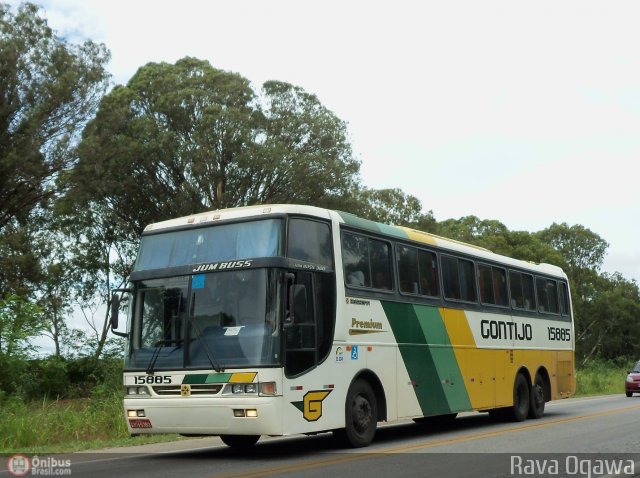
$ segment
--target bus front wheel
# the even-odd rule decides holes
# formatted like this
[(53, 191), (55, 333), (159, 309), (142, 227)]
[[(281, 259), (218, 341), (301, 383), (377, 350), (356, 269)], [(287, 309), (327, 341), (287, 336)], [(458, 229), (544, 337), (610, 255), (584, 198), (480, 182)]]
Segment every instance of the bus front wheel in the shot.
[(355, 448), (368, 446), (372, 441), (376, 433), (378, 412), (376, 396), (372, 388), (366, 380), (358, 380), (350, 386), (347, 396), (345, 407), (345, 429), (336, 431), (336, 436), (346, 442), (347, 445)]
[(250, 448), (256, 444), (260, 437), (259, 435), (220, 435), (220, 439), (228, 446), (232, 448), (242, 449), (246, 448)]

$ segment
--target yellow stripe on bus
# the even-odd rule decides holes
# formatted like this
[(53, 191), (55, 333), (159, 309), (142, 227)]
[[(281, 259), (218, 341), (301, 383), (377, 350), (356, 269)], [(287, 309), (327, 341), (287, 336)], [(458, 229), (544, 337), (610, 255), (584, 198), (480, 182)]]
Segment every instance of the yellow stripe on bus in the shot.
[(246, 372), (244, 373), (233, 373), (229, 379), (229, 383), (252, 383), (257, 374), (256, 372)]
[(408, 239), (430, 245), (435, 246), (437, 245), (436, 239), (430, 234), (419, 231), (405, 227), (398, 227), (401, 229), (408, 235)]
[(478, 349), (469, 326), (467, 317), (464, 310), (441, 308), (439, 310), (451, 342), (457, 362), (465, 381), (465, 387), (473, 409), (491, 408), (495, 406), (495, 393), (496, 379), (494, 371), (498, 359), (497, 355), (498, 351), (489, 349)]
[(516, 373), (523, 367), (527, 369), (532, 380), (541, 365), (546, 368), (550, 380), (552, 400), (575, 394), (575, 375), (573, 369), (573, 351), (506, 349), (488, 349), (477, 348), (465, 311), (457, 309), (438, 308), (447, 331), (457, 362), (465, 381), (465, 386), (472, 406), (475, 410), (509, 406), (513, 403), (513, 385)]

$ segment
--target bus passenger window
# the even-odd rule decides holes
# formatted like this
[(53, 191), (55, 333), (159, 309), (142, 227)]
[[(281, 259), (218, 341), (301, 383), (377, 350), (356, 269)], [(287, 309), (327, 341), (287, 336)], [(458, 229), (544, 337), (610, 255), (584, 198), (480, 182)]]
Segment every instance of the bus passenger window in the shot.
[(390, 248), (389, 243), (350, 233), (342, 233), (342, 252), (345, 281), (348, 286), (364, 287), (390, 291), (393, 287), (391, 268)]
[(535, 310), (535, 300), (533, 280), (533, 276), (526, 274), (522, 274), (522, 285), (524, 300), (524, 308), (527, 310)]
[(392, 289), (392, 283), (390, 263), (390, 249), (388, 244), (384, 242), (371, 239), (369, 241), (371, 271), (373, 279), (373, 288), (384, 290), (388, 290)]
[[(480, 291), (480, 299), (483, 304), (507, 306), (506, 272), (504, 269), (481, 264), (478, 267)], [(520, 297), (521, 303), (522, 298)]]
[(472, 302), (476, 302), (475, 270), (473, 262), (461, 259), (458, 259), (458, 263), (460, 271), (460, 291), (461, 300)]
[(342, 233), (342, 252), (345, 280), (348, 286), (370, 287), (369, 264), (369, 260), (368, 241), (366, 237), (348, 233)]
[(460, 293), (460, 281), (456, 258), (449, 256), (442, 256), (442, 264), (443, 278), (444, 294), (447, 299), (459, 300), (461, 298)]
[(419, 292), (418, 286), (419, 282), (417, 251), (416, 249), (404, 246), (397, 246), (398, 271), (400, 284), (400, 291), (404, 293), (413, 294), (418, 294)]
[(513, 308), (528, 310), (535, 310), (535, 301), (533, 285), (533, 276), (510, 270), (509, 273), (509, 278), (511, 297), (511, 303)]
[(538, 309), (540, 312), (544, 312), (556, 314), (559, 312), (558, 303), (556, 282), (554, 280), (536, 277), (536, 289), (538, 300)]
[(492, 278), (491, 267), (483, 265), (478, 266), (480, 297), (481, 303), (486, 304), (495, 304), (493, 285)]
[(496, 305), (506, 306), (508, 305), (507, 288), (506, 272), (504, 269), (495, 267), (492, 269), (493, 275), (493, 280), (496, 303)]
[(559, 282), (560, 307), (560, 311), (562, 315), (569, 315), (569, 301), (567, 284), (563, 282)]
[(475, 270), (473, 261), (467, 260), (450, 256), (442, 256), (443, 280), (445, 298), (470, 302), (476, 302)]
[(418, 255), (420, 279), (420, 294), (433, 297), (438, 296), (439, 292), (438, 282), (437, 261), (436, 256), (434, 253), (423, 251), (419, 251)]

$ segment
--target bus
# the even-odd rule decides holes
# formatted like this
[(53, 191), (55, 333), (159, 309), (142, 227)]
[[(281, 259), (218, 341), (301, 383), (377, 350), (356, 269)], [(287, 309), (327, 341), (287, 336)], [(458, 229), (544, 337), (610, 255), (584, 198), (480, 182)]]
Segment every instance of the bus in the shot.
[(261, 437), (330, 432), (346, 446), (365, 447), (373, 441), (379, 421), (451, 419), (461, 412), (487, 412), (494, 417), (519, 421), (542, 416), (546, 402), (571, 396), (575, 392), (574, 333), (568, 278), (559, 267), (512, 259), (481, 248), (407, 228), (377, 223), (347, 213), (300, 205), (260, 205), (208, 212), (152, 224), (145, 228), (136, 261), (125, 289), (116, 290), (111, 300), (111, 329), (117, 330), (119, 310), (127, 310), (126, 340), (124, 413), (130, 434), (175, 433), (187, 436), (217, 435), (230, 447), (252, 447)]

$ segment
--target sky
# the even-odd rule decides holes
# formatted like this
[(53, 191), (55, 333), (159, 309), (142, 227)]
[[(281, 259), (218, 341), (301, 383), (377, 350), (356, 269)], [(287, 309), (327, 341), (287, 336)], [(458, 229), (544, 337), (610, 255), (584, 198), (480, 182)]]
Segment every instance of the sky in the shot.
[(640, 190), (637, 186), (640, 154), (640, 27), (640, 3), (636, 1), (462, 1), (206, 0), (48, 0), (40, 3), (51, 27), (72, 43), (88, 38), (105, 44), (113, 56), (108, 66), (115, 84), (125, 84), (139, 67), (149, 62), (171, 62), (187, 56), (208, 60), (214, 67), (239, 73), (252, 82), (256, 90), (266, 80), (286, 81), (317, 95), (322, 103), (348, 124), (353, 149), (361, 164), (362, 181), (369, 188), (398, 188), (420, 199), (425, 211), (431, 210), (438, 221), (471, 215), (500, 221), (511, 230), (539, 231), (554, 223), (581, 224), (610, 243), (602, 270), (640, 281)]

